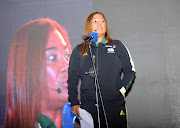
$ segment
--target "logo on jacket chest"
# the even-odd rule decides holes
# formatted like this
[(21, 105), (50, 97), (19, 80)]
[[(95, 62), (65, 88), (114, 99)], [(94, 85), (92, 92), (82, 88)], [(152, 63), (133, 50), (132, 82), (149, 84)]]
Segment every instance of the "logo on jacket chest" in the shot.
[(116, 45), (105, 45), (105, 46), (107, 49), (107, 53), (115, 53)]

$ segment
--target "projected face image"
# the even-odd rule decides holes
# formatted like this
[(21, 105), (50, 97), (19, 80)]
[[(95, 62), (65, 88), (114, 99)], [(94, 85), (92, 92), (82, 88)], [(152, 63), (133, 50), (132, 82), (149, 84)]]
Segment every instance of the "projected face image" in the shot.
[(40, 19), (34, 20), (26, 23), (18, 29), (12, 42), (12, 43), (9, 55), (7, 77), (7, 107), (5, 123), (5, 127), (18, 127), (25, 126), (34, 127), (36, 123), (43, 127), (48, 123), (52, 123), (48, 125), (59, 128), (62, 126), (62, 117), (67, 118), (72, 118), (67, 114), (63, 112), (64, 105), (68, 102), (68, 87), (67, 89), (68, 70), (70, 54), (72, 53), (68, 35), (65, 28), (61, 27), (57, 22), (51, 19), (47, 18), (42, 18)]
[[(67, 46), (71, 44), (69, 42), (65, 42), (65, 40), (62, 36), (60, 32), (57, 30), (55, 30), (51, 32), (48, 39), (46, 50), (46, 66), (47, 82), (49, 93), (49, 97), (50, 103), (56, 104), (57, 103), (59, 107), (63, 107), (66, 102), (67, 104), (68, 100), (68, 93), (67, 84), (68, 72), (69, 60), (71, 52), (71, 50), (69, 46)], [(56, 91), (58, 88), (59, 92)]]

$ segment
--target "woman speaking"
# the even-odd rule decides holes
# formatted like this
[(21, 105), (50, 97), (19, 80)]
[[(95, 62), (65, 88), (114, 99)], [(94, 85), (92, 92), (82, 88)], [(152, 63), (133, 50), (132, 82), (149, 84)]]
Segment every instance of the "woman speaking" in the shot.
[[(84, 35), (87, 35), (91, 32), (96, 32), (98, 35), (98, 40), (95, 42), (89, 42), (85, 41), (81, 44), (77, 45), (74, 49), (71, 56), (69, 65), (68, 74), (68, 86), (69, 100), (71, 103), (71, 110), (74, 115), (80, 115), (79, 111), (79, 107), (84, 109), (92, 115), (94, 123), (94, 128), (127, 128), (127, 123), (126, 110), (124, 97), (126, 92), (130, 89), (135, 78), (135, 71), (134, 64), (132, 60), (131, 56), (128, 50), (122, 42), (118, 40), (114, 40), (110, 37), (108, 23), (106, 18), (103, 13), (99, 12), (94, 12), (89, 15), (86, 20), (85, 25), (84, 31)], [(78, 95), (77, 86), (80, 78), (81, 82), (80, 91), (80, 99), (78, 99)]]

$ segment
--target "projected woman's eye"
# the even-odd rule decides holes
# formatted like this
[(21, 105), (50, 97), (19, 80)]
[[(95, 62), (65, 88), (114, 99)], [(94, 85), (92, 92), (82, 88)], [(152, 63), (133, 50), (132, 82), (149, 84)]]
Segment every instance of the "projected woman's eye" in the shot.
[(47, 64), (53, 63), (57, 62), (60, 55), (59, 50), (59, 48), (55, 47), (50, 47), (46, 49), (46, 60)]
[(52, 62), (57, 60), (57, 55), (51, 55), (48, 57), (48, 61), (51, 61)]
[(70, 54), (65, 54), (64, 57), (68, 62), (70, 58)]

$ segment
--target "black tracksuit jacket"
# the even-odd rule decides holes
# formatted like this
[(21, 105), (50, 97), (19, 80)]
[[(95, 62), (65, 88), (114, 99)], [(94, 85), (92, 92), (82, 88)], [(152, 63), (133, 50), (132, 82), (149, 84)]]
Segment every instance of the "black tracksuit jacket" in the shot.
[[(124, 98), (122, 94), (121, 94), (119, 90), (123, 87), (127, 90), (132, 86), (132, 82), (135, 78), (135, 71), (134, 64), (132, 60), (131, 56), (128, 50), (123, 44), (123, 43), (118, 40), (115, 40), (114, 43), (109, 44), (111, 45), (100, 43), (97, 47), (95, 43), (91, 43), (92, 54), (95, 56), (95, 64), (97, 71), (99, 84), (102, 95), (103, 101), (106, 102), (111, 102), (119, 100), (124, 100)], [(92, 62), (90, 55), (90, 51), (89, 51), (82, 56), (81, 54), (80, 45), (77, 45), (73, 50), (70, 60), (69, 64), (68, 73), (68, 91), (69, 97), (68, 99), (70, 103), (71, 101), (71, 106), (78, 105), (80, 104), (78, 99), (78, 95), (77, 86), (79, 81), (79, 77), (81, 80), (80, 92), (81, 101), (87, 101), (96, 103), (95, 82), (95, 78), (91, 76), (93, 74), (89, 73), (89, 72), (92, 67), (93, 67)]]

